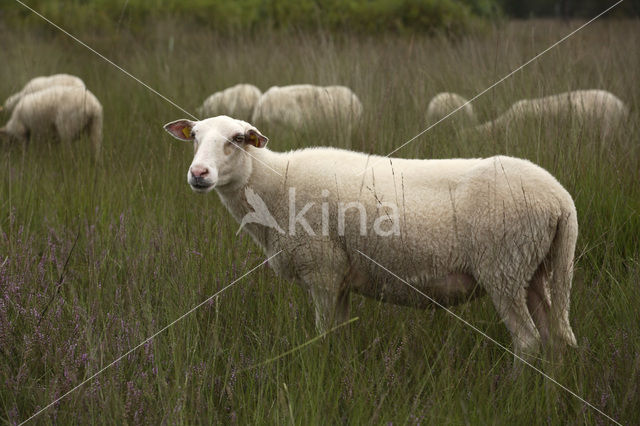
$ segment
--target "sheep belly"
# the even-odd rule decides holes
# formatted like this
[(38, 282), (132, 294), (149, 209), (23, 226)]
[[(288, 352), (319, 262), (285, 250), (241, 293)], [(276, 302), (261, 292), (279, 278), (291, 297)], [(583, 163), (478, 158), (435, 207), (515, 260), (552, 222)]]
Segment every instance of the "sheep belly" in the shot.
[(438, 278), (428, 277), (412, 277), (406, 281), (425, 295), (420, 293), (406, 284), (394, 278), (373, 285), (365, 280), (354, 280), (351, 285), (351, 291), (387, 303), (424, 309), (438, 307), (433, 301), (443, 306), (453, 306), (468, 301), (485, 294), (484, 290), (471, 275), (460, 273), (452, 273)]

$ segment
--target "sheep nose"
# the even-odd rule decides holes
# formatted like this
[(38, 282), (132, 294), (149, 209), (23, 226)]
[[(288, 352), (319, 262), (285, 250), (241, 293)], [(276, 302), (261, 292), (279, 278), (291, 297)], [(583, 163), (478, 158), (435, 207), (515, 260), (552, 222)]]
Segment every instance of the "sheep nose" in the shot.
[(206, 167), (198, 166), (194, 166), (190, 168), (191, 175), (197, 178), (203, 178), (208, 176), (209, 174), (209, 169)]

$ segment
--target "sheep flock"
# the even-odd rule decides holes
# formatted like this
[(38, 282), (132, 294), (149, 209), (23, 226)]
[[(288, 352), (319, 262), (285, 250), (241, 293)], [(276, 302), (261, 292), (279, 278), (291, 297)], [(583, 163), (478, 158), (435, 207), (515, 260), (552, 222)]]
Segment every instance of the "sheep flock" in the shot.
[[(318, 126), (332, 126), (349, 135), (362, 124), (364, 105), (349, 87), (302, 84), (272, 87), (263, 92), (253, 84), (238, 84), (208, 96), (196, 110), (201, 120), (175, 120), (164, 127), (174, 138), (195, 143), (195, 154), (188, 171), (188, 183), (195, 192), (215, 190), (225, 206), (269, 257), (280, 251), (287, 253), (269, 262), (275, 272), (306, 287), (315, 307), (317, 327), (321, 332), (348, 318), (348, 295), (353, 292), (391, 303), (427, 308), (430, 303), (361, 255), (366, 252), (429, 296), (439, 306), (450, 306), (487, 294), (512, 337), (516, 355), (535, 354), (541, 346), (556, 340), (575, 347), (576, 340), (569, 322), (569, 305), (575, 247), (578, 230), (577, 214), (571, 195), (547, 171), (526, 160), (504, 156), (479, 159), (427, 160), (390, 159), (334, 148), (311, 147), (286, 153), (268, 150), (266, 132), (272, 137), (288, 130), (295, 133)], [(51, 135), (62, 141), (73, 141), (87, 134), (99, 159), (102, 143), (103, 107), (80, 78), (65, 73), (33, 78), (4, 102), (3, 111), (10, 116), (0, 135), (8, 139), (22, 142)], [(450, 124), (490, 137), (496, 132), (506, 132), (516, 124), (569, 116), (583, 125), (596, 125), (605, 139), (623, 125), (629, 109), (618, 97), (604, 90), (579, 90), (516, 102), (501, 115), (480, 125), (471, 103), (457, 93), (438, 93), (425, 107), (426, 126), (452, 118)], [(289, 211), (319, 199), (342, 220), (342, 227), (325, 223), (324, 208), (307, 214), (300, 222)], [(394, 211), (388, 200), (397, 199), (401, 193), (403, 214), (387, 221)], [(259, 209), (270, 212), (270, 221), (255, 220)], [(377, 229), (377, 239), (363, 236), (363, 230)], [(523, 187), (514, 192), (511, 183), (516, 182)], [(291, 188), (297, 191), (292, 202)]]

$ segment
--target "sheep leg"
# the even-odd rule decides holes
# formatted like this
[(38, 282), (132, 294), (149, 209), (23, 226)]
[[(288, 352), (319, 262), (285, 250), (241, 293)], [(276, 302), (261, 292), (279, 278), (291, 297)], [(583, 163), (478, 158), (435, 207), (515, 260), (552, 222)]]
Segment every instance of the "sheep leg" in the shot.
[(548, 275), (543, 264), (534, 275), (527, 290), (527, 307), (541, 336), (542, 343), (545, 347), (549, 343), (550, 335), (550, 324), (549, 319), (550, 305), (545, 294), (544, 290), (547, 280)]
[(526, 299), (526, 288), (523, 286), (517, 289), (514, 294), (508, 294), (493, 288), (490, 293), (493, 302), (499, 315), (511, 334), (513, 340), (514, 352), (517, 356), (525, 359), (529, 356), (534, 355), (538, 352), (540, 341), (540, 335), (536, 327), (533, 319), (528, 309)]

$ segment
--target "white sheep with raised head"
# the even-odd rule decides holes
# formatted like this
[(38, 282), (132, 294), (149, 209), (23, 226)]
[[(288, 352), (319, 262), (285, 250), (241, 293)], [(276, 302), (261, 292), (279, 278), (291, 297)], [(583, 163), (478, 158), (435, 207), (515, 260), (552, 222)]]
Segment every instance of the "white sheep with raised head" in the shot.
[(96, 158), (99, 158), (102, 140), (103, 109), (99, 101), (90, 91), (85, 88), (69, 86), (56, 86), (31, 93), (23, 96), (15, 107), (7, 124), (0, 129), (0, 134), (23, 142), (33, 138), (41, 138), (53, 136), (64, 142), (75, 140), (86, 132), (91, 140)]
[(252, 116), (254, 109), (262, 93), (256, 86), (249, 84), (238, 84), (221, 91), (210, 95), (196, 111), (199, 116), (203, 118), (220, 115), (226, 115), (236, 117), (245, 120), (250, 120)]
[[(444, 92), (436, 95), (432, 98), (427, 107), (426, 118), (428, 124), (434, 124), (439, 122), (446, 117), (456, 123), (460, 123), (464, 125), (476, 125), (477, 119), (470, 101), (455, 93), (448, 92)], [(451, 113), (458, 109), (462, 110), (451, 114)], [(447, 117), (450, 113), (451, 117)]]
[(76, 76), (68, 74), (55, 74), (53, 75), (36, 77), (32, 79), (18, 92), (8, 97), (4, 104), (4, 109), (11, 112), (23, 96), (45, 89), (57, 86), (66, 86), (84, 88), (85, 86), (83, 80)]
[(476, 126), (475, 130), (484, 133), (489, 133), (493, 131), (509, 131), (512, 126), (525, 124), (537, 120), (547, 121), (559, 119), (576, 119), (581, 126), (588, 126), (598, 130), (603, 137), (608, 137), (623, 123), (628, 114), (628, 109), (623, 101), (608, 91), (595, 90), (580, 90), (567, 92), (540, 98), (521, 100), (515, 103), (505, 112), (494, 120)]
[(270, 88), (259, 99), (252, 117), (251, 122), (273, 128), (279, 126), (294, 130), (301, 130), (329, 124), (345, 129), (348, 134), (360, 120), (362, 113), (362, 104), (356, 94), (346, 86), (318, 86), (306, 84), (279, 87), (275, 86)]
[(194, 192), (216, 191), (224, 205), (269, 257), (278, 254), (269, 261), (275, 272), (308, 288), (316, 308), (316, 324), (321, 331), (348, 318), (350, 291), (390, 303), (427, 307), (431, 302), (361, 254), (362, 252), (442, 305), (453, 305), (487, 292), (512, 337), (517, 354), (535, 353), (541, 344), (555, 339), (573, 346), (577, 343), (568, 320), (573, 261), (578, 229), (576, 211), (571, 196), (550, 173), (526, 160), (502, 156), (488, 158), (430, 160), (385, 158), (334, 148), (310, 148), (280, 153), (265, 148), (268, 139), (252, 124), (221, 115), (201, 121), (179, 120), (166, 124), (165, 129), (175, 138), (195, 144), (195, 153), (186, 178)]

